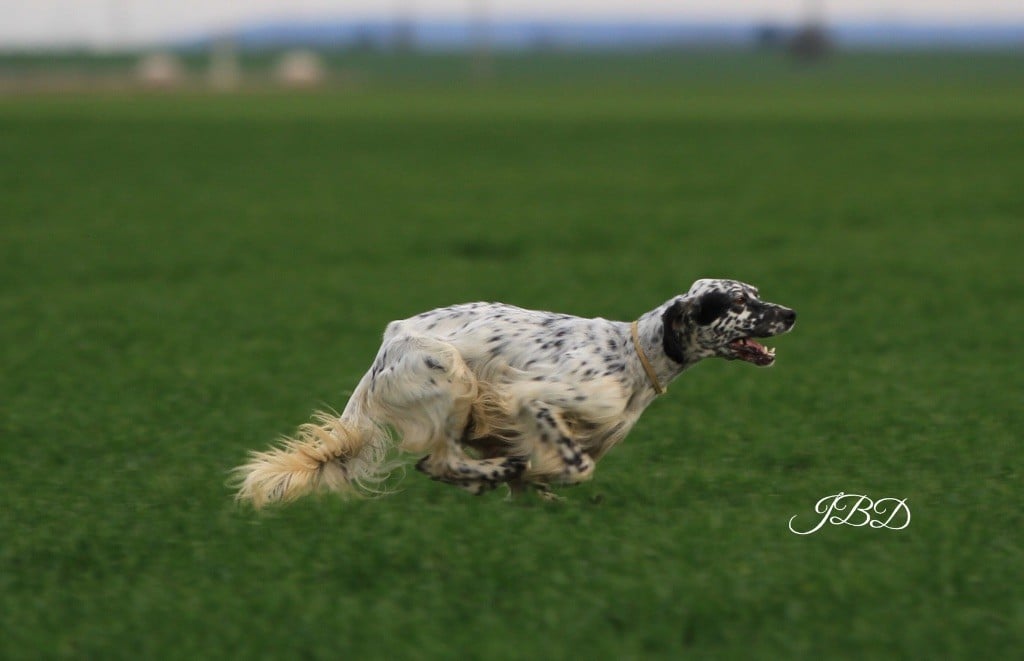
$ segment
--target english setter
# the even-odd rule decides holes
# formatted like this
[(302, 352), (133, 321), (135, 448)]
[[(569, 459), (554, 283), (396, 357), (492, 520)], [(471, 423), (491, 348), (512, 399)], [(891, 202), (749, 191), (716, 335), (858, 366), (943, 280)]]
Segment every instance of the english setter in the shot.
[(762, 367), (774, 364), (776, 352), (754, 340), (789, 332), (797, 315), (789, 308), (759, 300), (757, 288), (734, 280), (700, 279), (684, 294), (673, 298), (631, 323), (529, 310), (499, 303), (472, 303), (437, 309), (388, 324), (376, 359), (356, 387), (341, 415), (319, 413), (277, 448), (251, 453), (249, 462), (235, 469), (239, 499), (257, 506), (290, 500), (319, 489), (344, 493), (372, 493), (397, 464), (386, 459), (394, 444), (407, 454), (423, 455), (415, 467), (432, 478), (478, 495), (506, 483), (513, 494), (532, 488), (552, 498), (551, 485), (580, 483), (592, 477), (596, 461), (626, 436), (647, 406), (685, 369), (708, 357), (742, 360)]

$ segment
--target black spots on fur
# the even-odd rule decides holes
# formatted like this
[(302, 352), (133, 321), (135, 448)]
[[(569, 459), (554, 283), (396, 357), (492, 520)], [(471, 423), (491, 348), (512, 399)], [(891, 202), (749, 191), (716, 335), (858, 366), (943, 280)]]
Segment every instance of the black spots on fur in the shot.
[(565, 463), (578, 472), (582, 471), (585, 464), (582, 453), (572, 450), (573, 451), (563, 452), (563, 456)]
[(624, 372), (626, 366), (623, 360), (623, 356), (618, 353), (614, 353), (610, 354), (602, 354), (601, 358), (604, 363), (605, 369), (604, 375), (609, 376)]
[(536, 413), (536, 419), (551, 428), (556, 428), (557, 426), (554, 418), (550, 411), (546, 408), (539, 408)]
[(665, 354), (674, 361), (681, 364), (686, 362), (683, 338), (689, 324), (687, 314), (691, 304), (678, 298), (673, 304), (666, 309), (662, 316), (662, 331), (663, 335), (662, 344)]
[(492, 357), (496, 357), (505, 353), (508, 346), (508, 342), (503, 340), (502, 336), (496, 336), (488, 342), (490, 345), (488, 352)]
[(614, 352), (618, 352), (618, 345), (614, 338), (608, 338), (606, 345), (609, 351)]
[(724, 292), (714, 291), (703, 295), (698, 298), (694, 305), (693, 318), (698, 325), (706, 326), (725, 315), (730, 309), (732, 305), (732, 297), (728, 294)]
[(533, 413), (538, 422), (549, 427), (555, 427), (555, 420), (549, 409), (544, 407), (540, 407)]
[(433, 358), (428, 356), (424, 361), (427, 367), (432, 370), (439, 370), (443, 371), (444, 369), (443, 365), (439, 362)]
[[(540, 324), (549, 334), (555, 327), (564, 322), (570, 322), (575, 320), (576, 318), (570, 315), (550, 313), (546, 313), (546, 315), (540, 323)], [(556, 336), (560, 337), (570, 333), (572, 329), (565, 327), (556, 330)]]
[(492, 459), (457, 461), (440, 464), (432, 461), (429, 455), (416, 462), (416, 470), (427, 474), (433, 480), (453, 485), (478, 495), (494, 489), (498, 484), (520, 477), (527, 467), (527, 457), (507, 457), (503, 459)]
[(494, 334), (487, 339), (487, 342), (490, 343), (501, 342), (504, 338), (505, 337), (501, 334)]
[(676, 299), (665, 311), (662, 315), (663, 325), (670, 328), (678, 327), (682, 323), (684, 315), (689, 305), (681, 299)]
[(774, 304), (767, 304), (757, 303), (756, 307), (751, 304), (752, 312), (741, 330), (745, 330), (754, 337), (770, 337), (788, 331), (796, 321), (796, 312), (791, 309)]
[(524, 471), (528, 463), (528, 458), (526, 457), (512, 456), (514, 457), (508, 457), (505, 461), (509, 470), (514, 474), (517, 475)]
[(597, 371), (604, 371), (604, 375), (607, 376), (615, 371), (615, 365), (622, 365), (623, 356), (605, 354), (601, 356), (601, 363), (597, 367)]

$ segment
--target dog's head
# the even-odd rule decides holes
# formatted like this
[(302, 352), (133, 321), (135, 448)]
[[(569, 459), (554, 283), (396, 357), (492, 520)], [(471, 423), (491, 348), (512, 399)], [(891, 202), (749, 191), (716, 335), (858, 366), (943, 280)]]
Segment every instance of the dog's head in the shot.
[(688, 293), (675, 299), (663, 313), (664, 333), (664, 347), (667, 355), (681, 363), (714, 356), (732, 360), (739, 359), (760, 366), (771, 366), (775, 360), (775, 351), (760, 344), (753, 338), (765, 338), (789, 332), (795, 324), (796, 314), (792, 309), (759, 300), (757, 288), (739, 281), (719, 279), (701, 279), (694, 283)]

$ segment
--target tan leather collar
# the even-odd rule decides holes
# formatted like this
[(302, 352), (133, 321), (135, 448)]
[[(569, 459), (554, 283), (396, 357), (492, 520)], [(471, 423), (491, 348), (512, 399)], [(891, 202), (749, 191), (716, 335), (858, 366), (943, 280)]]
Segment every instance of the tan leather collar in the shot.
[(665, 388), (661, 384), (652, 365), (645, 354), (640, 344), (639, 339), (638, 321), (633, 321), (631, 325), (631, 334), (635, 350), (652, 385), (657, 395), (661, 395), (665, 392)]

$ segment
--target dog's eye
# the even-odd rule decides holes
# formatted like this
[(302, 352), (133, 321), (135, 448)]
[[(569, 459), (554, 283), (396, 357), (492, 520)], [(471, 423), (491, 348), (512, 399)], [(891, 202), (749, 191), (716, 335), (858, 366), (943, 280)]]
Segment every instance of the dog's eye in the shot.
[(734, 298), (733, 302), (738, 305), (742, 305), (746, 304), (748, 300), (745, 295), (738, 295)]

